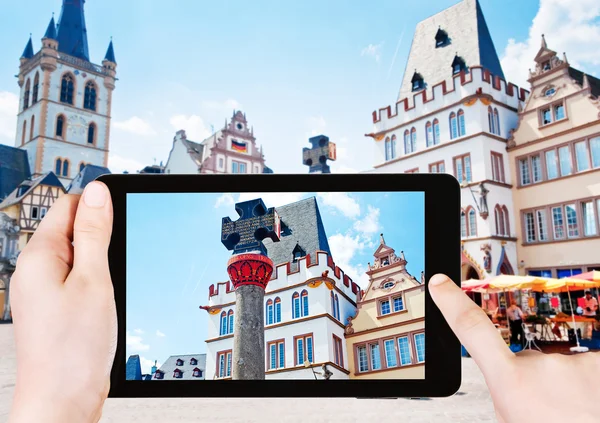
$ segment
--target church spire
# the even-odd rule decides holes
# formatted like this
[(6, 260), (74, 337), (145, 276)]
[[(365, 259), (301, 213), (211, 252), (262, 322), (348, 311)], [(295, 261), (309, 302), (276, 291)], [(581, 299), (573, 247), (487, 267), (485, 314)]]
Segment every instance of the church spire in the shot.
[(49, 39), (56, 40), (57, 38), (56, 30), (56, 26), (54, 18), (54, 16), (52, 16), (51, 20), (48, 26), (44, 36), (45, 39)]
[(30, 41), (28, 41), (21, 57), (23, 59), (30, 59), (33, 57), (34, 53), (33, 48), (31, 34), (29, 40)]
[(59, 44), (58, 48), (60, 52), (88, 61), (90, 60), (89, 56), (86, 25), (85, 26), (84, 6), (85, 0), (63, 0), (60, 18), (58, 24), (57, 40)]
[(112, 38), (111, 39), (104, 60), (106, 60), (116, 64), (116, 62)]

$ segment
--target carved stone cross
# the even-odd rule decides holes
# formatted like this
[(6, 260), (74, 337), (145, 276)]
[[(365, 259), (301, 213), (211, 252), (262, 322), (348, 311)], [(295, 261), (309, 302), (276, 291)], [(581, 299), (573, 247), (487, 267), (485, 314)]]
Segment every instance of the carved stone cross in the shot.
[(330, 142), (328, 136), (320, 135), (315, 137), (310, 138), (309, 141), (312, 145), (312, 148), (303, 148), (303, 164), (309, 167), (309, 173), (331, 173), (330, 168), (327, 162), (329, 160), (336, 161), (336, 146), (334, 143)]
[(229, 250), (233, 250), (234, 255), (247, 252), (259, 252), (263, 255), (267, 255), (266, 248), (262, 242), (264, 239), (269, 238), (274, 242), (279, 242), (281, 227), (279, 216), (274, 208), (267, 209), (262, 199), (258, 198), (253, 200), (237, 203), (235, 206), (236, 211), (240, 217), (237, 221), (233, 221), (228, 217), (222, 218), (222, 225), (221, 240), (224, 246)]

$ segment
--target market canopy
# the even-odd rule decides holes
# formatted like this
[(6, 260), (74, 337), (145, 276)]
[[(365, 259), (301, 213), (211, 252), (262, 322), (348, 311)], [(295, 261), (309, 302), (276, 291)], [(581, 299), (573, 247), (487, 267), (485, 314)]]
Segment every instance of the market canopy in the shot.
[(559, 293), (564, 292), (586, 290), (600, 286), (600, 280), (594, 281), (579, 279), (580, 274), (577, 276), (559, 279), (549, 279), (544, 283), (536, 284), (532, 289), (537, 292)]
[(465, 281), (461, 284), (462, 289), (467, 292), (492, 293), (521, 289), (530, 289), (535, 286), (539, 286), (546, 283), (548, 279), (546, 278), (532, 276), (510, 275), (499, 275), (481, 280), (476, 280), (472, 279)]

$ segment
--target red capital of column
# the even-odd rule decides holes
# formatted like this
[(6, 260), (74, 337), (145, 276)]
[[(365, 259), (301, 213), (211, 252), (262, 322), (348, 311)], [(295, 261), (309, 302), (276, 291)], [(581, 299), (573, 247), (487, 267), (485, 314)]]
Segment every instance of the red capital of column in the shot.
[(250, 254), (241, 254), (233, 256), (228, 260), (227, 270), (234, 289), (246, 285), (253, 285), (260, 286), (265, 290), (273, 272), (273, 261), (266, 256), (259, 254)]

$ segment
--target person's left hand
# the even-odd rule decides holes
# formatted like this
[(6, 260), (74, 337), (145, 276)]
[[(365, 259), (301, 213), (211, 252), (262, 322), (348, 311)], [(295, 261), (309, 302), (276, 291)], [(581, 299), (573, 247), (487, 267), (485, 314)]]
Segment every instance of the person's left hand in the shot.
[(110, 375), (117, 342), (116, 309), (107, 256), (112, 229), (112, 204), (107, 186), (98, 182), (91, 182), (86, 188), (83, 196), (65, 195), (55, 202), (18, 258), (16, 270), (11, 280), (10, 298), (13, 315), (17, 362), (17, 379), (10, 423), (31, 422), (96, 422), (100, 419), (102, 407), (109, 391)]

